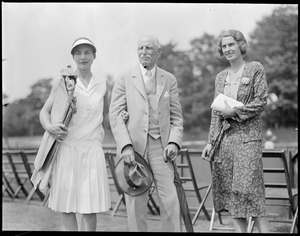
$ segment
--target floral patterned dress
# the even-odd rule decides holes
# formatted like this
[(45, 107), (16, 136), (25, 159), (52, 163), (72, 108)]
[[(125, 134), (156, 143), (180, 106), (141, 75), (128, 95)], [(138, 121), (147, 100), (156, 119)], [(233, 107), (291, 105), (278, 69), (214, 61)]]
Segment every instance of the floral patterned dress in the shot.
[[(209, 134), (208, 142), (214, 146), (214, 151), (212, 175), (212, 188), (214, 208), (218, 212), (225, 210), (229, 211), (233, 218), (260, 217), (266, 215), (265, 194), (262, 158), (262, 121), (260, 115), (265, 106), (268, 90), (266, 78), (263, 66), (258, 62), (253, 61), (246, 63), (241, 76), (236, 99), (244, 104), (243, 106), (234, 108), (236, 112), (237, 116), (231, 119), (224, 120), (217, 111), (212, 110), (212, 116)], [(215, 97), (220, 93), (224, 93), (225, 82), (229, 69), (227, 68), (217, 75), (215, 83)]]

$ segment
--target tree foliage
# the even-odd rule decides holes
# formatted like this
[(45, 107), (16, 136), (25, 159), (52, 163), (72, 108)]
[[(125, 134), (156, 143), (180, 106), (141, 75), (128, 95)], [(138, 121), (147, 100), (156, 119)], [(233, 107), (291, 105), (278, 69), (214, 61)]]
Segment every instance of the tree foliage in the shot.
[[(270, 127), (274, 126), (281, 127), (297, 126), (298, 102), (297, 92), (298, 88), (298, 9), (294, 6), (276, 8), (271, 15), (264, 18), (259, 22), (254, 30), (250, 35), (249, 48), (246, 58), (247, 61), (257, 60), (263, 64), (266, 72), (270, 94), (276, 94), (278, 98), (278, 102), (270, 99), (263, 115), (265, 127)], [(214, 92), (214, 83), (216, 74), (230, 65), (226, 60), (219, 57), (217, 50), (217, 38), (213, 35), (205, 33), (200, 37), (190, 41), (190, 49), (184, 51), (176, 49), (176, 44), (171, 42), (162, 46), (162, 53), (157, 66), (159, 66), (175, 75), (177, 79), (180, 99), (184, 120), (184, 130), (187, 132), (193, 132), (198, 133), (202, 130), (208, 130), (210, 122), (211, 111), (210, 106), (213, 100)], [(27, 98), (18, 100), (6, 107), (3, 116), (4, 120), (3, 125), (3, 130), (8, 136), (23, 135), (39, 135), (44, 132), (39, 121), (39, 113), (50, 92), (52, 79), (48, 78), (39, 81), (31, 87), (31, 92)], [(113, 85), (113, 77), (107, 76), (108, 88), (108, 95), (110, 95)], [(4, 94), (3, 99), (8, 98)]]
[(201, 38), (198, 38), (191, 41), (191, 48), (188, 53), (193, 65), (193, 71), (195, 80), (190, 86), (190, 90), (193, 96), (189, 99), (188, 104), (191, 104), (191, 108), (188, 112), (191, 119), (188, 124), (187, 129), (193, 129), (196, 127), (200, 127), (204, 130), (208, 130), (210, 121), (210, 117), (211, 113), (210, 104), (212, 103), (214, 95), (214, 86), (215, 78), (218, 72), (225, 68), (228, 64), (223, 60), (219, 56), (217, 52), (217, 39), (215, 36), (211, 35), (205, 33)]
[(39, 121), (39, 114), (41, 109), (50, 93), (52, 85), (52, 81), (51, 77), (46, 79), (42, 79), (32, 86), (31, 87), (31, 92), (25, 99), (21, 99), (14, 102), (7, 106), (3, 115), (3, 132), (8, 136), (24, 136), (39, 135), (43, 133), (44, 131)]
[(257, 27), (251, 35), (250, 48), (250, 55), (252, 59), (260, 61), (264, 65), (267, 77), (269, 90), (270, 93), (275, 93), (278, 97), (278, 102), (267, 107), (265, 111), (264, 118), (266, 126), (270, 127), (275, 126), (297, 126), (298, 100), (297, 92), (298, 88), (298, 9), (294, 6), (286, 6), (275, 9), (271, 16), (267, 16), (261, 21), (257, 23)]

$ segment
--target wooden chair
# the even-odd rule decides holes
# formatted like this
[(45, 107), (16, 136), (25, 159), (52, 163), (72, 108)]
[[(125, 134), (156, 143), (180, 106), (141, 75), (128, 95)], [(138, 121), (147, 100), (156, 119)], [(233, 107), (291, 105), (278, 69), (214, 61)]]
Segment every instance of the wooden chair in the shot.
[(2, 176), (3, 176), (2, 181), (5, 187), (4, 191), (8, 192), (9, 190), (12, 199), (13, 199), (19, 196), (21, 191), (26, 198), (26, 202), (28, 203), (36, 192), (41, 200), (43, 200), (44, 196), (39, 190), (35, 190), (30, 180), (32, 173), (34, 160), (37, 152), (37, 150), (3, 150), (2, 161), (2, 165), (3, 169)]
[[(298, 189), (298, 151), (296, 151), (293, 155), (291, 151), (289, 151), (289, 164), (290, 176), (291, 186), (292, 190), (294, 188)], [(290, 231), (290, 233), (295, 233), (296, 225), (298, 225), (298, 204), (295, 205), (297, 205), (293, 219), (292, 225)]]
[(11, 199), (12, 197), (13, 199), (14, 191), (10, 183), (10, 182), (3, 171), (2, 172), (2, 192), (3, 190), (2, 194), (5, 195), (3, 194), (7, 193)]
[[(181, 182), (182, 180), (184, 190), (187, 192), (195, 193), (197, 200), (199, 205), (197, 207), (189, 206), (189, 209), (193, 210), (197, 210), (192, 220), (193, 225), (194, 225), (202, 209), (207, 219), (208, 220), (212, 219), (211, 218), (205, 206), (205, 202), (211, 190), (211, 184), (205, 183), (201, 183), (197, 180), (195, 176), (192, 162), (190, 156), (190, 154), (197, 155), (201, 160), (201, 151), (195, 151), (191, 152), (186, 148), (181, 150), (180, 149), (178, 156), (176, 160), (177, 168), (180, 176)], [(203, 199), (201, 196), (200, 192), (202, 191), (205, 190), (205, 193)]]
[(113, 217), (119, 208), (119, 207), (122, 202), (125, 206), (125, 199), (124, 195), (122, 191), (117, 184), (117, 183), (114, 167), (115, 169), (115, 163), (114, 159), (115, 153), (113, 153), (109, 151), (110, 152), (105, 152), (106, 161), (107, 163), (107, 167), (109, 168), (108, 173), (108, 177), (111, 181), (109, 182), (111, 186), (115, 188), (118, 195), (118, 198), (114, 207), (112, 210), (111, 216)]
[(293, 218), (292, 225), (290, 231), (290, 233), (295, 233), (296, 224), (297, 226), (298, 224), (298, 205), (297, 207)]
[(298, 188), (298, 151), (296, 151), (293, 155), (291, 149), (288, 153), (289, 153), (288, 158), (289, 159), (288, 162), (290, 177), (291, 184), (291, 188)]
[[(110, 151), (109, 151), (105, 153), (106, 155), (107, 161), (110, 169), (110, 173), (109, 178), (111, 178), (113, 180), (113, 184), (115, 187), (118, 194), (118, 198), (114, 207), (112, 211), (111, 216), (114, 217), (114, 216), (118, 210), (122, 202), (125, 206), (126, 205), (125, 200), (125, 196), (123, 192), (120, 188), (117, 183), (117, 179), (115, 171), (115, 164), (116, 152)], [(151, 214), (156, 215), (160, 213), (159, 210), (159, 208), (156, 203), (152, 195), (154, 191), (155, 188), (156, 187), (152, 186), (149, 191), (149, 195), (147, 203), (148, 208), (151, 213)]]
[[(20, 154), (23, 160), (24, 164), (26, 170), (28, 175), (31, 178), (34, 168), (34, 161), (37, 154), (38, 150), (22, 150), (21, 149)], [(26, 199), (26, 203), (29, 203), (33, 198), (35, 194), (42, 200), (42, 205), (46, 205), (49, 195), (49, 193), (45, 196), (41, 191), (40, 193), (39, 189), (35, 189), (32, 183), (33, 182), (29, 182), (32, 184), (32, 188)]]
[[(298, 207), (295, 203), (294, 199), (298, 194), (297, 189), (291, 187), (290, 175), (284, 150), (264, 150), (262, 156), (264, 162), (264, 166), (263, 170), (265, 178), (266, 200), (266, 206), (272, 206), (287, 207), (289, 216), (286, 220), (281, 217), (277, 219), (273, 217), (269, 218), (269, 222), (276, 222), (287, 223), (292, 224), (290, 232), (294, 232), (298, 215), (297, 211)], [(215, 229), (231, 231), (235, 229), (231, 227), (226, 228), (222, 227), (215, 227), (214, 225), (215, 211), (213, 207), (212, 218), (210, 225), (209, 231), (213, 231)], [(248, 220), (247, 232), (250, 233), (252, 232), (255, 225), (251, 216)], [(222, 224), (221, 213), (219, 216), (220, 224)], [(279, 178), (282, 181), (278, 182)]]
[(28, 174), (27, 169), (27, 165), (28, 163), (26, 157), (21, 156), (21, 151), (19, 150), (3, 150), (2, 155), (2, 159), (3, 183), (5, 187), (5, 191), (8, 192), (9, 190), (12, 199), (13, 199), (20, 196), (18, 195), (22, 192), (25, 197), (27, 197), (29, 191), (25, 186), (29, 181), (30, 183), (30, 177)]
[[(274, 212), (270, 218), (269, 217), (269, 222), (286, 223), (291, 225), (291, 231), (294, 231), (296, 224), (293, 222), (297, 220), (297, 215), (298, 203), (295, 201), (298, 196), (298, 191), (296, 188), (292, 188), (291, 185), (290, 175), (286, 157), (284, 150), (264, 150), (262, 156), (264, 163), (264, 167), (263, 169), (265, 178), (266, 200), (266, 206), (280, 207), (280, 212), (283, 212), (284, 208), (288, 209), (287, 217), (283, 217), (280, 213), (276, 215), (280, 217), (274, 217)], [(252, 226), (249, 232), (252, 232), (253, 228)]]
[[(214, 207), (213, 207), (212, 211), (212, 215), (209, 227), (209, 232), (217, 231), (218, 232), (230, 232), (235, 231), (235, 229), (232, 224), (232, 218), (228, 211), (225, 210), (216, 214)], [(250, 217), (246, 219), (247, 221), (247, 232), (250, 232), (253, 227), (254, 222), (253, 221), (251, 217)], [(215, 225), (216, 216), (218, 216), (219, 225)], [(224, 217), (229, 217), (230, 220), (226, 222), (225, 223)]]

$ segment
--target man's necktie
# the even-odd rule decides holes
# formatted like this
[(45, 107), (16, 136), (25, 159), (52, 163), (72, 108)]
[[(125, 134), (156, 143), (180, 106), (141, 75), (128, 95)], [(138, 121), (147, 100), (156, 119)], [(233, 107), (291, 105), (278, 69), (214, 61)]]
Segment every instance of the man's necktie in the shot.
[(152, 74), (151, 71), (147, 70), (145, 76), (146, 81), (145, 82), (146, 90), (148, 94), (152, 92), (153, 88), (152, 78)]

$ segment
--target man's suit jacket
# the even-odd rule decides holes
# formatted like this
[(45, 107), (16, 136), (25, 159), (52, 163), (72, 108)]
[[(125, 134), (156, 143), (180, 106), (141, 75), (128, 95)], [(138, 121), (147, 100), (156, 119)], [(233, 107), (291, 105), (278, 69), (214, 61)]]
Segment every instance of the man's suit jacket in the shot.
[[(111, 128), (117, 144), (117, 153), (119, 154), (124, 147), (129, 144), (133, 145), (134, 150), (143, 156), (145, 152), (147, 141), (149, 118), (149, 113), (148, 100), (139, 64), (115, 82), (112, 93), (111, 102), (109, 112)], [(159, 121), (159, 125), (163, 148), (167, 146), (168, 143), (173, 142), (181, 147), (183, 132), (183, 118), (178, 96), (177, 83), (175, 76), (168, 72), (156, 66), (157, 92), (159, 96), (158, 107)], [(126, 110), (129, 114), (129, 120), (125, 123), (122, 119), (121, 114), (122, 110)]]

